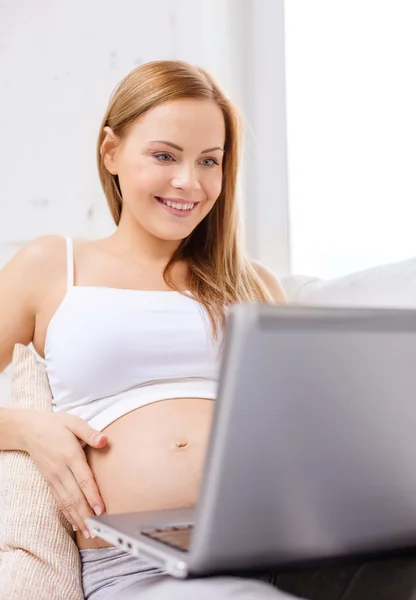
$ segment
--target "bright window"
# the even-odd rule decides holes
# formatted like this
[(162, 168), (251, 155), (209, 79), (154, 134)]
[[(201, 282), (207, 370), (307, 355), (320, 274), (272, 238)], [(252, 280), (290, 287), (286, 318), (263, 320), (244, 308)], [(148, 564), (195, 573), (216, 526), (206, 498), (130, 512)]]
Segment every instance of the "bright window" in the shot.
[(288, 168), (291, 262), (291, 272), (331, 277), (384, 263), (404, 259), (416, 254), (416, 2), (412, 0), (349, 0), (345, 2), (328, 0), (285, 0), (285, 18)]

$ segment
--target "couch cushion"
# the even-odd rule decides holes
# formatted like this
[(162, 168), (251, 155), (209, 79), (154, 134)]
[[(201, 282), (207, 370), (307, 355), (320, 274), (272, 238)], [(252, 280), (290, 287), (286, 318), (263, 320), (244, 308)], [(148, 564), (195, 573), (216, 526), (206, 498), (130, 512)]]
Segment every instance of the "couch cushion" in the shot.
[(340, 305), (370, 307), (383, 307), (416, 308), (416, 257), (407, 260), (380, 266), (358, 272), (345, 276), (328, 280), (322, 280), (308, 276), (291, 276), (283, 279), (282, 283), (290, 301), (295, 303), (321, 305)]
[[(74, 542), (72, 529), (58, 508), (48, 486), (27, 453), (19, 451), (0, 452), (0, 468), (2, 476), (0, 483), (0, 580), (1, 598), (12, 600), (37, 600), (44, 598), (59, 600), (83, 600), (79, 551)], [(37, 361), (33, 351), (23, 345), (17, 345), (14, 351), (12, 369), (12, 401), (15, 408), (45, 411), (52, 410), (52, 398), (44, 366)]]

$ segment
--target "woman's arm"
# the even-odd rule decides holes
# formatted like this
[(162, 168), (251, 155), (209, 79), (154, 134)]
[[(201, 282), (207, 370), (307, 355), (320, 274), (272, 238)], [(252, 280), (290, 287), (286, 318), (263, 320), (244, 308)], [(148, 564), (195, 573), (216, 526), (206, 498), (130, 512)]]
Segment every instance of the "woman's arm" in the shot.
[(0, 373), (11, 363), (15, 343), (21, 343), (27, 345), (32, 341), (35, 328), (36, 308), (35, 303), (38, 280), (42, 275), (39, 271), (39, 261), (37, 255), (38, 244), (32, 242), (21, 249), (0, 272)]
[[(91, 428), (86, 421), (66, 413), (56, 413), (22, 409), (2, 408), (0, 412), (0, 450), (22, 450), (28, 452), (49, 486), (60, 508), (73, 527), (88, 532), (83, 520), (94, 512), (99, 513), (104, 511), (104, 505), (81, 445), (80, 440), (96, 448), (102, 448), (108, 443), (106, 436)], [(36, 319), (42, 301), (51, 289), (58, 275), (57, 266), (61, 269), (65, 250), (65, 241), (57, 236), (47, 236), (35, 240), (24, 246), (0, 272), (0, 373), (11, 363), (15, 344), (19, 343), (26, 345), (33, 341)]]
[(29, 416), (28, 411), (9, 408), (0, 407), (0, 450), (23, 450), (25, 446), (25, 431), (27, 428)]
[[(37, 255), (39, 254), (38, 244), (32, 242), (20, 250), (0, 272), (0, 372), (4, 370), (11, 362), (15, 344), (20, 343), (27, 345), (32, 341), (35, 327), (35, 297), (36, 279), (39, 275)], [(0, 410), (0, 450), (24, 449), (24, 439), (28, 416), (27, 411), (4, 408)]]

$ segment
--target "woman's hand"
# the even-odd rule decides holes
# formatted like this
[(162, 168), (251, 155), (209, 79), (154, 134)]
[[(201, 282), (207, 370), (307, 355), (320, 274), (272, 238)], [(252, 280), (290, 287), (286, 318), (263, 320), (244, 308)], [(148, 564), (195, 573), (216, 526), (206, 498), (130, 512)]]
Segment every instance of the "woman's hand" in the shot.
[(59, 507), (74, 529), (83, 531), (87, 538), (88, 529), (83, 521), (94, 513), (98, 515), (105, 511), (105, 507), (87, 460), (81, 444), (83, 442), (95, 448), (103, 448), (108, 442), (107, 437), (89, 426), (87, 422), (82, 419), (66, 413), (48, 413), (37, 411), (26, 411), (29, 413), (24, 432), (24, 450), (28, 452), (37, 467), (48, 484)]

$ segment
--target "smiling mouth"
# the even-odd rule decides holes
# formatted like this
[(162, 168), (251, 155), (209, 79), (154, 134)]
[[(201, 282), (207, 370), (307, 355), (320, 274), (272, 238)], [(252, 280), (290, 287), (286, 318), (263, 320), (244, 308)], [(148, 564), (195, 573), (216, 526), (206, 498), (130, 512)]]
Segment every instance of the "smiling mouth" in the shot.
[(176, 216), (182, 217), (189, 216), (193, 211), (198, 204), (199, 203), (191, 203), (177, 202), (166, 200), (163, 198), (155, 196), (155, 198), (162, 207), (172, 214)]

